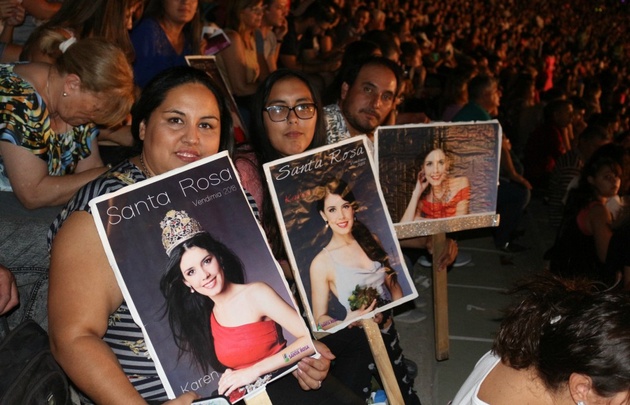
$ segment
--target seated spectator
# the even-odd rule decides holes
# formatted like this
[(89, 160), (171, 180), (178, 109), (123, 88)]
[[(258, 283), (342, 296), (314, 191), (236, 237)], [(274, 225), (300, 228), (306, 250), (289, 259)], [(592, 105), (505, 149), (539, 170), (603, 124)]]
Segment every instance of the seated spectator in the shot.
[(447, 79), (444, 90), (440, 97), (441, 111), (441, 121), (452, 121), (454, 117), (468, 101), (468, 82), (470, 79), (466, 74), (453, 74)]
[(24, 45), (20, 59), (34, 61), (45, 55), (53, 59), (59, 56), (60, 52), (52, 52), (50, 43), (53, 36), (52, 30), (64, 40), (72, 36), (79, 38), (102, 37), (121, 48), (125, 53), (129, 62), (133, 62), (134, 54), (128, 31), (133, 27), (131, 18), (133, 11), (142, 5), (142, 0), (120, 0), (115, 2), (104, 0), (65, 0), (57, 13), (47, 22), (36, 28)]
[(278, 66), (306, 72), (312, 80), (317, 80), (316, 85), (323, 90), (326, 83), (321, 73), (328, 74), (335, 71), (340, 65), (340, 60), (322, 60), (314, 58), (305, 58), (307, 51), (313, 50), (314, 38), (329, 29), (339, 20), (339, 10), (334, 2), (328, 0), (324, 1), (316, 1), (309, 3), (301, 13), (288, 17), (288, 31), (280, 48)]
[(256, 90), (260, 79), (265, 77), (268, 73), (267, 65), (264, 60), (264, 55), (257, 52), (255, 37), (255, 32), (260, 28), (263, 14), (262, 0), (239, 0), (228, 3), (226, 25), (225, 31), (232, 44), (217, 55), (217, 63), (227, 79), (227, 83), (239, 108), (245, 126), (249, 128), (252, 111), (252, 97)]
[[(275, 72), (263, 82), (256, 95), (256, 111), (259, 111), (254, 121), (255, 125), (252, 134), (252, 141), (259, 166), (257, 173), (247, 169), (251, 166), (251, 160), (239, 163), (240, 159), (236, 160), (245, 188), (256, 189), (261, 182), (262, 164), (266, 163), (284, 156), (294, 155), (324, 145), (326, 141), (324, 120), (319, 96), (306, 76), (300, 72), (282, 69)], [(350, 328), (325, 337), (322, 341), (331, 348), (337, 359), (330, 372), (365, 400), (370, 391), (369, 387), (372, 376), (379, 378), (370, 368), (373, 358), (366, 350), (368, 346), (365, 334), (358, 334)], [(408, 401), (418, 401), (417, 397), (413, 389), (413, 376), (409, 376), (403, 360), (402, 349), (397, 340), (394, 324), (388, 319), (385, 326), (381, 325), (384, 330), (384, 339), (390, 344), (386, 345), (403, 397)], [(279, 259), (284, 261), (283, 267), (288, 266), (282, 240), (269, 191), (266, 187), (263, 192), (262, 209), (262, 222), (275, 255)], [(354, 347), (344, 344), (350, 336), (354, 342)], [(288, 110), (302, 106), (298, 111)], [(286, 111), (286, 117), (281, 116)], [(279, 110), (280, 114), (272, 110)]]
[[(497, 195), (497, 212), (502, 216), (499, 226), (493, 229), (494, 242), (496, 247), (508, 253), (515, 253), (524, 248), (513, 243), (517, 229), (525, 208), (529, 202), (531, 186), (527, 179), (522, 174), (518, 159), (512, 150), (509, 138), (504, 135), (501, 147), (500, 172), (499, 185)], [(471, 79), (468, 85), (469, 102), (452, 118), (454, 122), (475, 121), (486, 121), (497, 115), (501, 94), (496, 79), (481, 74)]]
[(366, 27), (370, 20), (370, 12), (368, 7), (364, 5), (359, 5), (346, 23), (340, 23), (336, 28), (337, 45), (343, 47), (355, 41), (360, 40), (362, 36), (366, 31)]
[(185, 56), (199, 54), (201, 50), (201, 25), (197, 0), (188, 1), (182, 4), (179, 0), (149, 0), (144, 11), (143, 17), (131, 32), (131, 39), (135, 53), (135, 60), (133, 66), (135, 83), (141, 88), (145, 86), (151, 78), (164, 69), (175, 66), (186, 65)]
[(53, 65), (34, 63), (1, 66), (3, 80), (1, 86), (6, 95), (0, 104), (3, 126), (0, 136), (0, 174), (2, 209), (21, 209), (15, 198), (28, 209), (65, 204), (78, 189), (107, 170), (100, 159), (96, 142), (98, 131), (94, 124), (112, 125), (121, 122), (128, 113), (134, 97), (131, 67), (120, 49), (100, 39), (84, 39), (68, 46), (66, 50)]
[(564, 209), (564, 204), (566, 200), (570, 185), (577, 182), (584, 164), (599, 147), (611, 141), (607, 133), (603, 128), (596, 126), (588, 126), (580, 135), (578, 139), (577, 146), (570, 151), (559, 157), (549, 179), (549, 186), (547, 191), (549, 208), (549, 217), (550, 225), (555, 228), (559, 226)]
[(481, 358), (453, 400), (452, 405), (511, 404), (517, 399), (517, 403), (542, 405), (563, 404), (621, 404), (627, 401), (630, 382), (630, 348), (628, 314), (630, 310), (630, 295), (613, 292), (597, 292), (592, 284), (582, 281), (571, 281), (540, 276), (530, 281), (522, 283), (512, 291), (518, 297), (503, 319), (491, 350)]
[(567, 136), (573, 116), (573, 108), (569, 100), (554, 100), (545, 106), (544, 111), (544, 122), (530, 136), (527, 143), (524, 155), (525, 175), (535, 188), (542, 190), (546, 190), (549, 177), (551, 174), (558, 158), (571, 149), (571, 141)]
[(420, 47), (416, 41), (403, 42), (400, 46), (401, 52), (401, 60), (403, 67), (406, 86), (404, 97), (405, 96), (406, 101), (410, 101), (407, 99), (419, 100), (422, 96), (422, 92), (427, 73), (426, 70), (422, 64), (422, 52)]
[[(267, 69), (270, 73), (277, 70), (279, 52), (285, 36), (288, 31), (288, 23), (286, 18), (289, 11), (289, 0), (263, 0), (263, 17), (260, 29), (257, 34), (260, 35), (263, 47), (262, 53), (267, 64)], [(258, 52), (261, 52), (259, 48)]]
[(607, 200), (617, 195), (620, 187), (622, 168), (622, 152), (617, 145), (611, 144), (599, 148), (585, 164), (580, 176), (578, 187), (570, 192), (556, 240), (550, 254), (550, 271), (563, 277), (585, 277), (611, 285), (615, 283), (615, 274), (606, 274), (604, 265), (612, 232), (612, 216), (606, 205)]
[[(79, 192), (53, 224), (49, 237), (51, 256), (49, 307), (51, 349), (56, 359), (77, 387), (95, 403), (142, 403), (146, 401), (167, 401), (166, 394), (145, 344), (131, 347), (125, 341), (145, 342), (141, 328), (134, 323), (109, 263), (90, 214), (88, 203), (92, 198), (186, 165), (191, 162), (191, 152), (180, 154), (178, 150), (195, 151), (194, 161), (214, 154), (221, 150), (231, 151), (233, 142), (231, 117), (225, 100), (210, 78), (204, 72), (188, 67), (176, 67), (160, 73), (147, 85), (132, 112), (132, 130), (137, 141), (142, 144), (140, 155), (127, 160)], [(357, 404), (351, 400), (343, 400), (343, 386), (327, 387), (326, 376), (333, 356), (324, 345), (316, 343), (320, 358), (303, 358), (298, 365), (300, 372), (295, 373), (298, 383), (291, 377), (280, 379), (266, 387), (274, 404), (306, 403), (300, 396), (328, 396), (334, 403)], [(164, 123), (164, 114), (180, 117), (183, 122), (196, 124), (179, 126), (174, 131), (170, 122)], [(176, 403), (189, 404), (197, 397), (193, 391), (179, 395)], [(312, 394), (302, 390), (316, 390)]]

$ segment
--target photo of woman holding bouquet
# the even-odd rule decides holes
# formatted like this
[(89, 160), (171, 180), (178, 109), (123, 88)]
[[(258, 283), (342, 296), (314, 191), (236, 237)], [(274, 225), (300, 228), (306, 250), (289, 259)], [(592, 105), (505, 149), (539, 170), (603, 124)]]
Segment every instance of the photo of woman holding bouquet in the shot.
[[(330, 241), (326, 245), (314, 258), (310, 267), (310, 274), (313, 315), (317, 324), (323, 329), (329, 329), (341, 321), (357, 320), (363, 315), (372, 311), (377, 307), (399, 299), (404, 295), (397, 278), (397, 274), (390, 264), (388, 256), (378, 240), (363, 223), (356, 218), (358, 203), (347, 183), (343, 179), (334, 178), (324, 182), (316, 191), (317, 198), (317, 209), (324, 222), (324, 226), (331, 231)], [(346, 311), (346, 317), (342, 320), (335, 319), (329, 315), (329, 295), (332, 292)]]

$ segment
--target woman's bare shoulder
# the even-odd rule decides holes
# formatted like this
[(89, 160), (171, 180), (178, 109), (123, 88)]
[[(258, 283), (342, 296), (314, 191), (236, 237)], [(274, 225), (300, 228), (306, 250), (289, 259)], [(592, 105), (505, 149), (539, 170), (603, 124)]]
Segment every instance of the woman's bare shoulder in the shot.
[(461, 176), (459, 177), (454, 177), (450, 179), (450, 185), (454, 192), (456, 192), (466, 187), (469, 187), (470, 185), (468, 178), (465, 176)]
[(319, 273), (326, 272), (331, 266), (331, 261), (330, 254), (324, 250), (321, 250), (315, 257), (312, 261), (310, 271)]

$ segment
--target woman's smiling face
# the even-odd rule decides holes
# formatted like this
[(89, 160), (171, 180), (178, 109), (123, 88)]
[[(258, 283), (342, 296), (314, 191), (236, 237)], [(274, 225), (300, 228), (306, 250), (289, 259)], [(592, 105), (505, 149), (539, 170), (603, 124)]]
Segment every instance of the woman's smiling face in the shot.
[(354, 209), (351, 203), (345, 200), (339, 194), (328, 194), (324, 200), (324, 210), (319, 212), (328, 224), (333, 232), (339, 234), (346, 234), (350, 233), (354, 224)]
[(444, 153), (441, 149), (435, 149), (428, 154), (423, 164), (424, 174), (427, 180), (431, 186), (438, 186), (445, 180), (448, 168), (446, 155)]
[(207, 296), (211, 298), (223, 291), (225, 282), (224, 272), (217, 257), (205, 249), (195, 246), (187, 249), (183, 254), (180, 262), (180, 266), (184, 279), (184, 284), (200, 294)]

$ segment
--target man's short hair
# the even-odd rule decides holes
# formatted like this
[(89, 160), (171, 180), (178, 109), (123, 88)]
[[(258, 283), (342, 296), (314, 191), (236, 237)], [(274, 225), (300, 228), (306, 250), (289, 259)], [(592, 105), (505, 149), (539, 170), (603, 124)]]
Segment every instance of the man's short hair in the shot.
[(486, 91), (491, 88), (496, 81), (493, 77), (486, 75), (477, 75), (470, 80), (468, 84), (468, 92), (469, 100), (473, 101), (477, 101), (481, 99)]
[(549, 102), (543, 109), (544, 121), (549, 123), (553, 122), (555, 114), (556, 114), (566, 108), (570, 105), (572, 106), (571, 101), (564, 99), (558, 99)]
[(347, 83), (351, 88), (363, 67), (372, 66), (379, 66), (390, 70), (394, 75), (396, 79), (396, 95), (398, 95), (402, 85), (402, 71), (399, 65), (387, 58), (380, 56), (371, 56), (360, 60), (354, 64), (344, 73), (343, 82)]
[(605, 141), (610, 140), (610, 135), (606, 129), (598, 125), (589, 125), (581, 132), (578, 138), (580, 142), (590, 142), (598, 140), (601, 141)]

